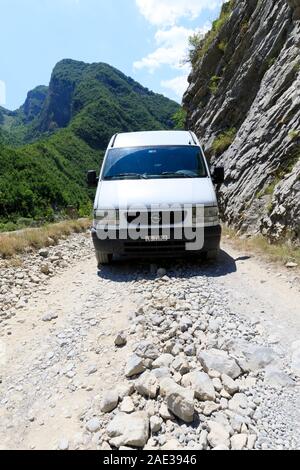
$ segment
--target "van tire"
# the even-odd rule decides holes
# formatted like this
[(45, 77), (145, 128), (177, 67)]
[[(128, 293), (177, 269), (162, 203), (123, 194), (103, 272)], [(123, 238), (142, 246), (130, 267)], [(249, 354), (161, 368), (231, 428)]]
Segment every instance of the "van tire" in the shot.
[(218, 259), (219, 253), (219, 249), (214, 249), (216, 250), (211, 250), (206, 253), (206, 259), (209, 260), (214, 261)]
[(98, 264), (98, 268), (102, 267), (101, 266), (110, 264), (112, 260), (112, 254), (103, 253), (97, 250), (96, 251), (96, 256)]

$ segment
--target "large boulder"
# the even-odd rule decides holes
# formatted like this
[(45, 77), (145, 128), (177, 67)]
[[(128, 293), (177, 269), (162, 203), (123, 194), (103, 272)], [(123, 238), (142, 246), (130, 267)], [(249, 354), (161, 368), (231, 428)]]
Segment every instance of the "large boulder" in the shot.
[(227, 352), (220, 350), (214, 349), (202, 351), (197, 355), (205, 371), (207, 372), (211, 369), (217, 371), (221, 374), (225, 374), (234, 379), (238, 378), (241, 375), (242, 371), (237, 363), (235, 359), (231, 358)]
[(213, 383), (209, 376), (205, 373), (196, 371), (185, 375), (183, 377), (181, 382), (183, 386), (191, 388), (194, 392), (196, 398), (202, 401), (214, 401), (216, 397), (215, 390)]
[(149, 372), (144, 372), (136, 382), (135, 384), (135, 388), (138, 393), (146, 398), (156, 398), (159, 387), (159, 384), (157, 378), (153, 374)]
[(245, 371), (250, 372), (255, 372), (259, 370), (263, 369), (272, 364), (276, 363), (277, 356), (273, 350), (269, 347), (259, 345), (243, 340), (239, 339), (235, 339), (228, 342), (226, 347), (230, 353), (234, 355), (237, 359), (241, 368)]
[(123, 413), (117, 414), (110, 423), (107, 428), (107, 433), (110, 438), (110, 444), (118, 448), (122, 446), (130, 446), (142, 448), (145, 446), (149, 438), (149, 419), (146, 413), (142, 412), (137, 412), (130, 415)]

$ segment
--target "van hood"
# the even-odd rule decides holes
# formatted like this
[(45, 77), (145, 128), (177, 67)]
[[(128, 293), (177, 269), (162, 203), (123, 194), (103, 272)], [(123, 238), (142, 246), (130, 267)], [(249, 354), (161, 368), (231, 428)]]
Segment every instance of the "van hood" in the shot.
[(100, 210), (114, 208), (123, 210), (132, 207), (139, 207), (163, 204), (201, 204), (214, 207), (217, 203), (214, 187), (210, 178), (197, 179), (170, 179), (136, 180), (106, 181), (101, 181), (98, 188), (95, 201), (95, 208)]

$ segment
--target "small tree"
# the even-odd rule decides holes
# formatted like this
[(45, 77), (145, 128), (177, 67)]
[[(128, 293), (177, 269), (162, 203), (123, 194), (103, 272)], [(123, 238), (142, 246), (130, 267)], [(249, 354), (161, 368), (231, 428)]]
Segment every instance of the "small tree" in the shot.
[(189, 44), (188, 61), (192, 64), (194, 64), (197, 60), (198, 56), (198, 52), (201, 48), (203, 40), (203, 34), (199, 32), (200, 33), (196, 33), (189, 37)]
[(177, 130), (184, 130), (187, 116), (187, 112), (181, 107), (173, 116), (174, 125), (174, 129)]

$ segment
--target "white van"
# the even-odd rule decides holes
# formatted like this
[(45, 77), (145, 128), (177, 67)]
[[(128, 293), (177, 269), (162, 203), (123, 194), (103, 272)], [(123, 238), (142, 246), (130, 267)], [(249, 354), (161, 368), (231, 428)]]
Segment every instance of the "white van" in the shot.
[[(94, 206), (94, 217), (92, 235), (99, 266), (110, 262), (114, 254), (135, 257), (179, 256), (186, 254), (201, 254), (211, 258), (216, 258), (220, 248), (221, 230), (215, 186), (220, 185), (224, 182), (224, 168), (218, 167), (211, 173), (199, 141), (194, 133), (185, 131), (155, 131), (117, 134), (111, 140), (105, 155), (99, 179), (95, 171), (88, 171), (88, 186), (97, 188)], [(201, 244), (190, 245), (191, 238), (186, 236), (186, 231), (181, 229), (184, 224), (187, 229), (194, 230), (197, 226), (202, 227), (203, 237)], [(197, 216), (198, 211), (202, 206), (202, 219)]]

